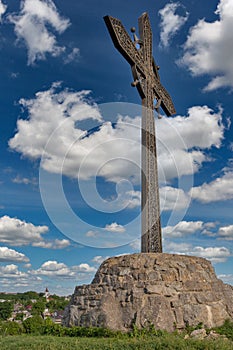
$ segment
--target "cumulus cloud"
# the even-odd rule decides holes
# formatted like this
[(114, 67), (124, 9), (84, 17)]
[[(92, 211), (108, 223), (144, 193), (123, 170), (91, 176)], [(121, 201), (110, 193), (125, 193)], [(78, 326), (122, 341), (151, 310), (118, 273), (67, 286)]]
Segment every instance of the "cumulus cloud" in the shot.
[(29, 258), (27, 257), (22, 253), (20, 253), (12, 249), (10, 249), (7, 247), (0, 247), (0, 261), (3, 262), (19, 262), (17, 263), (29, 262)]
[(109, 232), (124, 233), (125, 231), (125, 230), (124, 226), (120, 225), (115, 222), (111, 224), (105, 226), (105, 230)]
[(194, 221), (180, 221), (179, 223), (173, 226), (167, 226), (163, 228), (163, 231), (164, 237), (168, 237), (179, 238), (183, 237), (197, 233), (200, 233), (204, 235), (211, 236), (216, 236), (216, 228), (217, 224), (216, 222), (212, 222)]
[(101, 262), (104, 262), (107, 258), (108, 260), (109, 256), (104, 257), (102, 256), (96, 256), (92, 259), (92, 263), (93, 261), (94, 263), (99, 265), (103, 263)]
[(20, 278), (24, 278), (28, 277), (28, 274), (20, 271), (18, 270), (18, 266), (13, 264), (9, 264), (11, 265), (1, 266), (0, 267), (0, 278), (2, 277), (11, 279)]
[(189, 244), (187, 243), (183, 243), (165, 242), (166, 251), (170, 253), (176, 254), (196, 256), (204, 258), (214, 263), (222, 263), (226, 261), (231, 255), (231, 253), (229, 249), (225, 247), (203, 247), (199, 246), (193, 247)]
[(209, 247), (205, 248), (201, 247), (195, 247), (193, 250), (192, 255), (194, 255), (205, 258), (209, 260), (214, 263), (222, 263), (226, 261), (228, 257), (232, 256), (228, 248), (224, 247)]
[(1, 22), (2, 18), (1, 20), (2, 15), (6, 12), (7, 6), (0, 0), (0, 24)]
[(0, 218), (0, 240), (1, 242), (16, 246), (28, 245), (34, 242), (39, 242), (44, 239), (40, 236), (48, 231), (48, 226), (36, 226), (31, 223), (27, 223), (16, 218), (11, 218), (8, 216), (4, 216)]
[[(44, 160), (43, 167), (47, 170), (53, 172), (60, 172), (64, 158), (70, 146), (81, 137), (85, 137), (86, 131), (76, 128), (76, 122), (88, 119), (93, 119), (98, 121), (102, 120), (99, 111), (95, 105), (90, 106), (86, 100), (89, 91), (72, 92), (67, 90), (57, 91), (59, 87), (60, 83), (54, 83), (49, 91), (37, 92), (35, 99), (28, 100), (21, 99), (20, 104), (29, 112), (30, 120), (19, 119), (17, 123), (17, 127), (18, 131), (14, 137), (9, 142), (9, 146), (13, 149), (21, 153), (25, 156), (31, 159), (37, 159), (42, 156), (46, 145), (53, 133), (54, 137), (46, 149), (46, 153), (43, 158)], [(88, 143), (86, 138), (84, 145), (80, 145), (79, 150), (80, 154), (73, 154), (73, 158), (77, 156), (76, 161), (81, 162), (83, 156), (89, 151), (85, 152), (85, 143)], [(71, 176), (77, 176), (77, 170), (75, 166), (73, 169), (68, 170), (70, 164), (67, 164), (66, 172)]]
[(179, 223), (174, 226), (167, 226), (163, 228), (163, 233), (164, 237), (174, 237), (172, 238), (178, 237), (182, 237), (194, 234), (194, 233), (198, 232), (203, 229), (204, 225), (205, 224), (201, 221), (188, 221), (190, 222), (184, 221), (180, 221)]
[(97, 237), (98, 236), (98, 232), (97, 231), (93, 231), (92, 230), (88, 231), (86, 234), (85, 233), (86, 237)]
[(186, 12), (184, 16), (180, 15), (176, 13), (177, 9), (181, 7), (181, 4), (177, 2), (178, 3), (172, 3), (166, 4), (164, 8), (162, 8), (159, 12), (159, 14), (161, 18), (160, 28), (161, 28), (160, 38), (161, 44), (163, 47), (168, 47), (169, 44), (173, 36), (177, 33), (187, 20), (188, 18), (188, 13)]
[(84, 273), (89, 273), (96, 272), (96, 268), (95, 267), (91, 267), (89, 264), (85, 263), (81, 263), (80, 265), (76, 266), (73, 267), (73, 269), (79, 272)]
[(192, 198), (206, 204), (207, 203), (209, 203), (219, 201), (223, 201), (233, 199), (233, 172), (231, 171), (226, 171), (222, 177), (217, 178), (211, 182), (209, 183), (205, 183), (200, 186), (194, 187), (190, 190), (190, 194)]
[[(21, 99), (20, 103), (28, 113), (28, 119), (19, 119), (17, 123), (17, 131), (15, 135), (9, 142), (10, 148), (31, 159), (38, 159), (43, 156), (41, 166), (48, 172), (66, 175), (83, 180), (88, 180), (100, 175), (108, 181), (118, 182), (123, 178), (135, 184), (140, 182), (140, 117), (119, 116), (118, 107), (116, 103), (116, 123), (104, 122), (98, 108), (88, 97), (89, 91), (72, 92), (67, 89), (60, 91), (59, 84), (53, 84), (49, 90), (36, 93), (35, 99)], [(157, 139), (159, 170), (159, 175), (162, 181), (196, 173), (204, 161), (209, 160), (204, 151), (214, 146), (219, 148), (223, 137), (224, 127), (221, 121), (222, 117), (222, 110), (215, 112), (206, 106), (195, 106), (188, 110), (187, 116), (178, 116), (171, 119), (163, 118), (157, 125)], [(91, 118), (96, 123), (103, 124), (90, 132), (80, 128), (80, 122)], [(132, 208), (138, 206), (140, 199), (137, 191), (131, 192), (129, 190), (127, 200)]]
[(233, 225), (229, 225), (229, 226), (220, 227), (218, 232), (218, 236), (220, 239), (227, 240), (233, 240)]
[[(209, 149), (213, 146), (219, 148), (223, 139), (224, 127), (222, 123), (222, 110), (215, 112), (207, 106), (195, 106), (188, 109), (187, 116), (178, 116), (168, 120), (164, 117), (157, 125), (157, 141), (159, 167), (159, 172), (163, 171), (164, 177), (167, 181), (173, 178), (179, 178), (184, 175), (191, 175), (198, 172), (204, 161), (209, 161), (208, 157), (205, 153), (205, 149)], [(160, 178), (162, 178), (162, 174), (160, 174)]]
[(31, 223), (26, 222), (16, 218), (12, 218), (8, 216), (4, 216), (0, 218), (0, 242), (10, 244), (8, 245), (15, 246), (32, 245), (32, 246), (50, 249), (64, 249), (70, 245), (70, 241), (66, 239), (61, 240), (57, 239), (50, 241), (46, 242), (42, 236), (42, 235), (47, 233), (49, 229), (47, 226), (36, 226)]
[(160, 207), (162, 211), (180, 210), (188, 207), (188, 206), (190, 202), (190, 198), (182, 189), (176, 188), (169, 186), (165, 186), (160, 188)]
[(17, 289), (17, 291), (21, 290), (25, 290), (25, 288), (36, 289), (41, 287), (41, 283), (42, 279), (40, 277), (32, 275), (29, 270), (28, 272), (20, 271), (17, 265), (13, 264), (12, 264), (4, 266), (0, 266), (0, 270), (1, 288), (6, 290), (7, 292), (11, 291), (15, 292)]
[(170, 254), (175, 254), (188, 255), (191, 250), (192, 252), (192, 245), (188, 243), (177, 243), (168, 239), (170, 240), (164, 240), (163, 244), (165, 252), (172, 253)]
[(92, 273), (96, 271), (96, 268), (89, 266), (89, 264), (83, 263), (79, 265), (75, 266), (68, 267), (66, 264), (57, 262), (58, 261), (48, 261), (44, 263), (43, 263), (39, 269), (31, 271), (32, 274), (37, 275), (48, 276), (53, 277), (68, 278), (66, 279), (77, 277), (79, 273), (80, 274), (87, 273), (87, 274)]
[(21, 9), (19, 14), (11, 15), (9, 17), (10, 21), (15, 25), (15, 32), (18, 40), (24, 42), (28, 51), (28, 64), (31, 65), (37, 60), (44, 60), (47, 53), (51, 54), (53, 56), (57, 56), (66, 49), (57, 45), (57, 41), (54, 32), (61, 34), (67, 29), (70, 24), (69, 20), (61, 17), (53, 1), (51, 0), (23, 0), (21, 3)]
[(212, 77), (209, 83), (204, 90), (207, 91), (211, 91), (223, 87), (233, 87), (233, 65), (232, 61), (233, 51), (233, 39), (232, 35), (233, 25), (233, 4), (232, 0), (220, 0), (215, 14), (219, 16), (217, 20), (212, 22), (208, 22), (203, 19), (199, 20), (197, 24), (189, 30), (190, 32), (184, 47), (185, 51), (182, 59), (180, 63), (186, 66), (190, 70), (193, 75), (197, 76), (207, 74)]
[(123, 203), (124, 203), (128, 208), (133, 209), (140, 206), (141, 204), (141, 193), (142, 192), (138, 191), (130, 190), (132, 191), (127, 191), (124, 195)]
[(66, 239), (58, 240), (60, 239), (56, 239), (53, 241), (45, 241), (47, 242), (43, 241), (37, 242), (32, 243), (32, 246), (37, 247), (48, 249), (63, 249), (69, 246), (70, 246), (70, 241)]

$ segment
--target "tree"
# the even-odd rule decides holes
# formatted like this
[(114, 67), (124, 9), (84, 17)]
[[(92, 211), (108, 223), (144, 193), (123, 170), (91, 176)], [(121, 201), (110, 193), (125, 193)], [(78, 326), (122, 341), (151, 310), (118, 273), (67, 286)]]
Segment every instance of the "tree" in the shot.
[(60, 299), (53, 299), (49, 301), (46, 305), (50, 311), (51, 312), (53, 312), (59, 310), (64, 310), (65, 308), (69, 303), (69, 301), (68, 301), (63, 298), (58, 298)]
[(43, 312), (44, 312), (46, 306), (45, 302), (39, 300), (38, 302), (37, 300), (37, 302), (33, 304), (32, 309), (31, 311), (32, 315), (36, 315), (43, 316)]
[(28, 318), (24, 321), (23, 322), (23, 326), (25, 330), (26, 333), (38, 334), (42, 334), (43, 332), (43, 327), (44, 323), (43, 319), (39, 316), (34, 316), (30, 318)]
[(13, 309), (13, 304), (10, 302), (3, 302), (1, 303), (0, 304), (0, 319), (2, 320), (6, 320), (11, 316)]

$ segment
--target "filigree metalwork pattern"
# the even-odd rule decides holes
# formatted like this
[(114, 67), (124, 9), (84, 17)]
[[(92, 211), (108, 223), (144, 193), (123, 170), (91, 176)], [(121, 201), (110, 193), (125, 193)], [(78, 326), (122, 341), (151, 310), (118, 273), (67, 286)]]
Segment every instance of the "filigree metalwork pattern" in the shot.
[[(162, 86), (158, 72), (158, 68), (152, 55), (152, 32), (148, 14), (145, 13), (138, 19), (140, 39), (132, 41), (120, 20), (106, 15), (104, 19), (115, 46), (128, 62), (131, 66), (134, 81), (131, 85), (137, 87), (139, 93), (142, 100), (143, 111), (142, 116), (142, 195), (141, 203), (142, 211), (142, 243), (141, 252), (162, 252), (161, 226), (160, 219), (159, 191), (156, 146), (154, 115), (154, 99), (158, 100), (165, 113), (169, 116), (175, 113), (175, 109), (171, 98), (166, 89)], [(135, 33), (135, 27), (131, 31)]]

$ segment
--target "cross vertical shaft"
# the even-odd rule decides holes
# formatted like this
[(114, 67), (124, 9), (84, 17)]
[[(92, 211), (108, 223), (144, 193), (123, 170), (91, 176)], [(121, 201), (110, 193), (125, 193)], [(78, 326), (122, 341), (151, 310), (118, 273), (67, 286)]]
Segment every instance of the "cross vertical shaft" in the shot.
[(141, 251), (146, 253), (149, 252), (162, 252), (162, 244), (161, 231), (160, 212), (159, 193), (158, 176), (157, 161), (156, 140), (154, 116), (154, 104), (153, 81), (154, 71), (153, 73), (152, 50), (152, 33), (151, 28), (147, 14), (143, 14), (139, 19), (139, 25), (140, 39), (142, 43), (141, 52), (143, 56), (144, 64), (147, 68), (146, 80), (144, 84), (145, 96), (142, 100), (142, 116), (141, 139), (142, 146), (141, 147), (141, 210), (142, 214), (141, 221)]
[[(169, 116), (175, 113), (175, 109), (170, 96), (160, 82), (158, 70), (152, 55), (152, 33), (148, 15), (145, 12), (139, 19), (139, 28), (140, 40), (134, 33), (134, 43), (119, 20), (109, 16), (105, 16), (104, 19), (115, 46), (118, 50), (130, 64), (134, 79), (132, 86), (137, 87), (139, 93), (142, 101), (142, 129), (141, 173), (142, 183), (141, 187), (142, 197), (141, 199), (142, 221), (141, 251), (146, 253), (153, 252), (162, 253), (162, 247), (159, 194), (157, 161), (156, 142), (154, 115), (154, 100), (157, 99), (157, 105), (162, 107), (166, 114)], [(135, 28), (132, 28), (132, 32), (135, 33)]]
[(142, 126), (142, 131), (141, 169), (141, 185), (142, 189), (141, 202), (142, 215), (141, 220), (142, 224), (141, 249), (142, 252), (162, 252), (161, 228), (160, 219), (159, 191), (158, 184), (157, 158), (155, 136), (154, 113), (148, 106), (148, 99), (143, 99)]

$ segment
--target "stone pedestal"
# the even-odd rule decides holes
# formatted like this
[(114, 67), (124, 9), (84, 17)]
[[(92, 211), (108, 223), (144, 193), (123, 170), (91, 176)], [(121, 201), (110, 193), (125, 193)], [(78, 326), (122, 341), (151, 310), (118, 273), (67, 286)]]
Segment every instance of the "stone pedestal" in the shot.
[(202, 258), (172, 254), (142, 253), (110, 258), (103, 262), (90, 285), (77, 286), (69, 304), (65, 311), (63, 323), (66, 326), (84, 326), (89, 327), (93, 326), (109, 328), (113, 330), (129, 331), (135, 325), (139, 328), (154, 324), (156, 328), (171, 331), (175, 329), (183, 329), (187, 324), (194, 326), (201, 322), (207, 327), (213, 327), (221, 325), (228, 318), (233, 319), (233, 287), (225, 284), (218, 279), (210, 262)]

